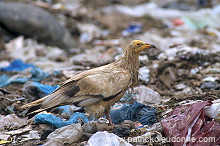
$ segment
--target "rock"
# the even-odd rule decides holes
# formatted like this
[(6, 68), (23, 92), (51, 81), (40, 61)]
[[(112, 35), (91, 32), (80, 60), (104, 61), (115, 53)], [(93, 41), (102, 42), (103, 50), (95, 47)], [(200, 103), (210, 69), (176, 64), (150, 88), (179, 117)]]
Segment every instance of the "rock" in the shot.
[(57, 46), (61, 48), (71, 48), (75, 47), (76, 43), (71, 36), (68, 30), (63, 26), (48, 12), (42, 9), (29, 4), (20, 3), (12, 2), (11, 3), (1, 2), (0, 5), (0, 25), (7, 30), (16, 34), (23, 35), (27, 37), (31, 37), (34, 38), (40, 42), (53, 46)]

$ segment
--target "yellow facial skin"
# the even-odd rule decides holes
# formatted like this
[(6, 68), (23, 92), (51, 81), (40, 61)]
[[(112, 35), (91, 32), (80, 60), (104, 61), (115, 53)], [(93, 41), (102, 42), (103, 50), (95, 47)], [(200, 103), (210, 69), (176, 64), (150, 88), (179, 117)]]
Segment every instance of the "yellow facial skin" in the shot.
[(131, 44), (132, 44), (133, 51), (139, 54), (140, 52), (146, 49), (155, 48), (157, 48), (155, 46), (151, 44), (147, 44), (146, 42), (139, 40), (134, 40), (134, 42), (133, 40)]

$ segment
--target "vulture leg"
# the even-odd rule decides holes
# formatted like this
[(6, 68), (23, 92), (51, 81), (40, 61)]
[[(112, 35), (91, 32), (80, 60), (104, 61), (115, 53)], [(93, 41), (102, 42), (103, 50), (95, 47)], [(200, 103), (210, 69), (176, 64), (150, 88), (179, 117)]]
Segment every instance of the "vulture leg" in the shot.
[(113, 122), (112, 122), (110, 114), (110, 110), (105, 110), (106, 117), (109, 122), (109, 126), (113, 126)]

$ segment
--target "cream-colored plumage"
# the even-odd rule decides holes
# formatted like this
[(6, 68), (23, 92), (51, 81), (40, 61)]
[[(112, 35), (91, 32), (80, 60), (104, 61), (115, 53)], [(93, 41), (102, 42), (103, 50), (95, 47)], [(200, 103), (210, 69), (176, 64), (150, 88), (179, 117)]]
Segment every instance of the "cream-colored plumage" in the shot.
[(34, 114), (40, 112), (44, 110), (52, 109), (55, 107), (63, 105), (74, 104), (77, 106), (84, 107), (85, 111), (90, 114), (95, 116), (97, 118), (101, 117), (105, 113), (107, 117), (111, 124), (112, 124), (110, 116), (110, 107), (120, 99), (128, 88), (133, 88), (136, 83), (137, 83), (138, 79), (139, 59), (138, 60), (139, 54), (142, 50), (151, 48), (155, 48), (155, 46), (144, 42), (139, 40), (133, 40), (124, 50), (124, 56), (113, 62), (113, 63), (85, 71), (73, 77), (66, 81), (56, 90), (52, 93), (38, 100), (20, 107), (23, 108), (32, 108), (29, 110), (29, 114)]

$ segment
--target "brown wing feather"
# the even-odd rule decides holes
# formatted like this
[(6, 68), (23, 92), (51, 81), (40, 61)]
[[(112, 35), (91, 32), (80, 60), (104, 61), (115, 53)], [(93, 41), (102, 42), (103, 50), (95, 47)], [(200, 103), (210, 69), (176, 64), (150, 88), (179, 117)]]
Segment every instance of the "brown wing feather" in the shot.
[(72, 104), (81, 100), (84, 100), (90, 98), (99, 98), (99, 100), (101, 95), (104, 98), (108, 98), (117, 94), (123, 90), (126, 89), (129, 83), (129, 78), (128, 76), (125, 72), (119, 71), (112, 77), (111, 72), (89, 75), (77, 81), (72, 81), (62, 85), (61, 88), (55, 92), (50, 96), (48, 96), (42, 104), (42, 107), (47, 108), (45, 107), (50, 107), (60, 104), (58, 105), (69, 104), (67, 103)]
[(54, 107), (62, 105), (72, 104), (76, 103), (80, 106), (88, 106), (106, 98), (107, 101), (109, 97), (113, 97), (118, 94), (122, 91), (126, 90), (130, 82), (130, 75), (126, 70), (120, 69), (115, 69), (100, 67), (100, 68), (92, 70), (86, 71), (70, 79), (65, 82), (55, 91), (38, 102), (36, 101), (29, 104), (25, 107), (33, 107), (31, 105), (35, 106), (39, 104), (41, 104), (41, 106), (39, 110), (34, 111), (34, 113), (37, 112)]

